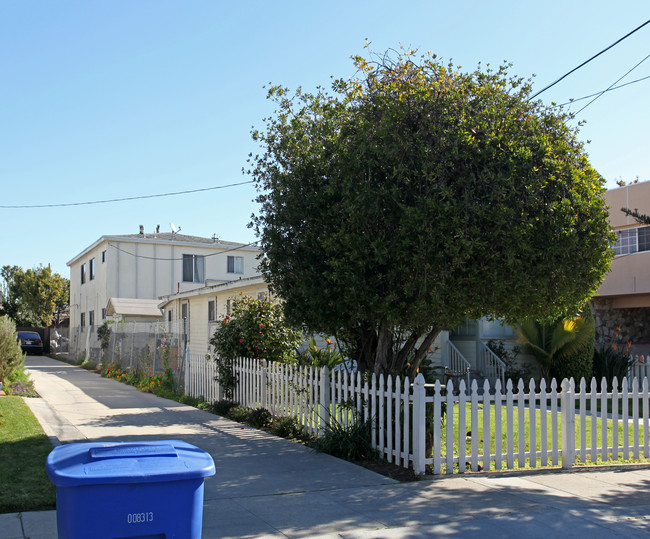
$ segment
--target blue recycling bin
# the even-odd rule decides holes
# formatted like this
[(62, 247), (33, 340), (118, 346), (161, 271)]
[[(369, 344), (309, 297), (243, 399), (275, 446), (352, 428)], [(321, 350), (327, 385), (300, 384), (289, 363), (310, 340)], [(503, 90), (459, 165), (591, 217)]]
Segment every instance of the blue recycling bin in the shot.
[(56, 447), (48, 456), (46, 466), (48, 475), (57, 488), (57, 525), (59, 539), (91, 538), (96, 539), (200, 539), (202, 527), (204, 479), (215, 474), (213, 458), (203, 450), (182, 441), (170, 440), (166, 441), (128, 443), (77, 443)]

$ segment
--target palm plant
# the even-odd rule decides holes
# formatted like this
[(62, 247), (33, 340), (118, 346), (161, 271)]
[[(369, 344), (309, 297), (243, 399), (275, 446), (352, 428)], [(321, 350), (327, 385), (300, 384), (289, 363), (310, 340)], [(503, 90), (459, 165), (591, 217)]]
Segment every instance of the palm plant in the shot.
[(594, 330), (593, 318), (587, 316), (566, 319), (560, 318), (550, 322), (541, 321), (530, 319), (524, 320), (515, 326), (526, 351), (535, 357), (542, 371), (542, 375), (549, 381), (552, 374), (562, 370), (558, 368), (563, 360), (589, 346), (593, 340)]

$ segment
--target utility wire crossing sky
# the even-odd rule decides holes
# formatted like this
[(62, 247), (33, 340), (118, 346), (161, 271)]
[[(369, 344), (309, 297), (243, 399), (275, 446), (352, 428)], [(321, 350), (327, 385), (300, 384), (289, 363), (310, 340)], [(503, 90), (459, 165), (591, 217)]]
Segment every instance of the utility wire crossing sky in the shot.
[(261, 151), (249, 134), (262, 126), (275, 107), (265, 97), (269, 83), (310, 90), (356, 74), (350, 55), (363, 54), (366, 38), (376, 53), (401, 47), (433, 52), (470, 72), (477, 65), (512, 63), (511, 75), (533, 78), (534, 97), (548, 104), (561, 102), (582, 126), (580, 132), (591, 162), (613, 189), (617, 180), (650, 180), (647, 126), (650, 122), (648, 96), (650, 24), (646, 0), (570, 2), (551, 0), (543, 4), (477, 1), (442, 4), (419, 0), (398, 5), (387, 1), (310, 3), (253, 1), (244, 3), (148, 1), (85, 2), (73, 0), (60, 5), (38, 0), (34, 3), (0, 3), (0, 68), (3, 72), (2, 101), (7, 104), (0, 127), (0, 176), (4, 188), (0, 208), (0, 224), (6, 232), (0, 241), (0, 264), (28, 268), (50, 263), (54, 271), (68, 277), (67, 262), (101, 236), (137, 233), (141, 224), (150, 232), (159, 224), (177, 222), (187, 234), (252, 244), (257, 238), (249, 224), (257, 208), (255, 187), (242, 170), (249, 154)]

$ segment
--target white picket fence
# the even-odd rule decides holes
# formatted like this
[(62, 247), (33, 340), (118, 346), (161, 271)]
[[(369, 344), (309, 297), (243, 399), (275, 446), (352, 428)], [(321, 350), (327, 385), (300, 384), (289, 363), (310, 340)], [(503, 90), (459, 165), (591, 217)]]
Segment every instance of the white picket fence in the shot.
[[(412, 385), (408, 378), (376, 376), (364, 377), (360, 374), (273, 363), (267, 365), (260, 360), (242, 359), (234, 363), (238, 381), (233, 399), (243, 406), (269, 409), (275, 416), (295, 416), (309, 434), (320, 435), (332, 420), (346, 426), (352, 422), (362, 420), (371, 422), (373, 446), (384, 459), (404, 467), (412, 466), (416, 473), (423, 474), (427, 467), (435, 474), (471, 471), (560, 466), (567, 469), (578, 463), (593, 463), (629, 459), (650, 458), (649, 424), (650, 414), (648, 378), (626, 380), (609, 389), (603, 379), (601, 389), (594, 378), (588, 387), (584, 378), (576, 388), (572, 380), (564, 380), (559, 388), (554, 379), (548, 388), (543, 380), (538, 388), (532, 379), (526, 387), (521, 379), (515, 388), (510, 380), (504, 388), (499, 380), (492, 388), (487, 380), (479, 389), (475, 380), (468, 389), (463, 379), (459, 385), (426, 384), (420, 374)], [(212, 401), (219, 400), (222, 394), (215, 379), (214, 362), (188, 353), (185, 371), (186, 394)]]
[(213, 402), (223, 399), (223, 394), (218, 382), (216, 381), (217, 371), (215, 362), (207, 359), (205, 355), (192, 354), (188, 351), (185, 355), (184, 382), (184, 393), (189, 396), (202, 398), (208, 402)]
[[(598, 382), (592, 378), (589, 389), (583, 378), (577, 390), (573, 381), (564, 379), (559, 389), (554, 379), (548, 389), (543, 379), (538, 388), (532, 379), (527, 388), (521, 379), (515, 389), (509, 380), (503, 392), (498, 380), (492, 391), (487, 380), (481, 392), (474, 380), (468, 394), (462, 380), (455, 396), (452, 383), (445, 389), (437, 382), (433, 387), (432, 395), (426, 395), (427, 386), (417, 379), (414, 385), (414, 413), (419, 419), (424, 413), (424, 406), (429, 403), (434, 407), (430, 425), (433, 431), (429, 458), (420, 451), (414, 454), (414, 470), (424, 470), (425, 465), (430, 465), (434, 474), (471, 471), (559, 466), (569, 469), (576, 463), (594, 463), (633, 458), (638, 460), (641, 450), (644, 458), (650, 457), (648, 434), (649, 410), (648, 379), (644, 378), (641, 389), (635, 377), (629, 390), (626, 378), (620, 386), (615, 378), (613, 388), (608, 391), (606, 381), (602, 380), (602, 391), (598, 391)], [(447, 413), (443, 425), (443, 407)]]
[(646, 377), (650, 377), (650, 355), (648, 356), (636, 355), (638, 356), (634, 356), (635, 361), (628, 369), (628, 381), (630, 385), (629, 389), (631, 390), (631, 382), (633, 378), (637, 378), (641, 380)]

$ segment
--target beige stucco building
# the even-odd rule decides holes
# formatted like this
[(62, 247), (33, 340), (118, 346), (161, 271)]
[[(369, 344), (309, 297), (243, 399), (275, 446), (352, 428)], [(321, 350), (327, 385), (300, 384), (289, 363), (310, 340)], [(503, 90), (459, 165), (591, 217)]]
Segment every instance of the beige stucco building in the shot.
[(185, 330), (188, 337), (187, 345), (193, 353), (206, 353), (209, 349), (209, 342), (217, 327), (217, 322), (230, 312), (231, 301), (244, 295), (257, 298), (269, 297), (268, 286), (260, 275), (254, 277), (244, 278), (234, 281), (215, 284), (192, 290), (162, 297), (158, 305), (164, 313), (165, 319), (173, 320), (176, 313), (180, 313), (185, 320)]
[(650, 214), (650, 181), (627, 185), (607, 191), (606, 198), (610, 214), (609, 219), (618, 237), (614, 247), (615, 255), (610, 271), (592, 302), (596, 319), (597, 343), (617, 341), (624, 343), (631, 342), (637, 353), (647, 353), (650, 341), (650, 226), (638, 223), (636, 219), (623, 213), (622, 208), (636, 209), (643, 214)]
[[(100, 325), (107, 316), (108, 303), (111, 298), (139, 300), (152, 300), (175, 293), (184, 293), (213, 284), (226, 283), (257, 276), (259, 248), (251, 245), (175, 233), (142, 233), (137, 234), (103, 236), (82, 251), (67, 263), (70, 268), (70, 278), (71, 328)], [(168, 320), (181, 318), (182, 313), (171, 308), (165, 314)]]

